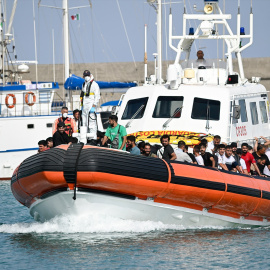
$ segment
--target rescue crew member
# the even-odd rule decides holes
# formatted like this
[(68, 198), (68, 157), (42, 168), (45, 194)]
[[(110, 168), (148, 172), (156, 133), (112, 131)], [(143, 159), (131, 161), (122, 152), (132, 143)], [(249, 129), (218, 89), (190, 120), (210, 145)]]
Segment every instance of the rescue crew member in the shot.
[(62, 115), (63, 116), (55, 120), (53, 130), (53, 134), (57, 131), (57, 127), (58, 123), (63, 122), (65, 125), (65, 132), (68, 136), (72, 136), (72, 133), (77, 133), (76, 127), (74, 119), (68, 117), (68, 108), (64, 106), (61, 110)]
[(204, 54), (202, 50), (199, 50), (197, 53), (197, 58), (198, 58), (195, 63), (195, 67), (197, 68), (199, 67), (203, 67), (204, 67), (204, 69), (207, 64), (206, 60), (204, 58)]
[[(89, 128), (89, 132), (93, 135), (92, 139), (96, 140), (97, 138), (97, 124), (95, 112), (96, 111), (96, 107), (99, 101), (100, 97), (100, 90), (98, 84), (94, 81), (94, 77), (93, 76), (88, 69), (83, 72), (83, 77), (85, 81), (82, 86), (81, 97), (80, 95), (82, 110), (82, 125), (85, 126)], [(90, 116), (89, 114), (90, 111)]]

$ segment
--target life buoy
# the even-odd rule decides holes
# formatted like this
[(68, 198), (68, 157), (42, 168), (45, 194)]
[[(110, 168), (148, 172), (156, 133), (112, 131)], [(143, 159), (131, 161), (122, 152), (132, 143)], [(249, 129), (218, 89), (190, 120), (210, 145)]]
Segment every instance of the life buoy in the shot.
[[(32, 92), (28, 92), (25, 96), (25, 103), (29, 106), (33, 106), (35, 104), (36, 100), (36, 95)], [(30, 103), (28, 98), (30, 94), (31, 95), (32, 95), (33, 102), (31, 103)]]
[[(7, 94), (5, 99), (5, 103), (8, 108), (10, 108), (10, 109), (15, 107), (16, 103), (16, 98), (14, 94)], [(9, 104), (9, 97), (12, 97), (13, 99), (13, 103), (11, 104)]]

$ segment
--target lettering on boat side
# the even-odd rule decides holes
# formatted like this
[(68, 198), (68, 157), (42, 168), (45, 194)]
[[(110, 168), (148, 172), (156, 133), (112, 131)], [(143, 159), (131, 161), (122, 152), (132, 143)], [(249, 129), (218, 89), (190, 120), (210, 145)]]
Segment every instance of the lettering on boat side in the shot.
[(239, 126), (241, 127), (236, 127), (236, 133), (237, 137), (242, 136), (247, 136), (246, 126)]
[(136, 137), (140, 136), (147, 137), (152, 135), (153, 136), (171, 135), (172, 136), (206, 136), (206, 134), (202, 133), (191, 132), (187, 131), (177, 131), (173, 130), (175, 131), (143, 131), (129, 134), (132, 135), (134, 135)]

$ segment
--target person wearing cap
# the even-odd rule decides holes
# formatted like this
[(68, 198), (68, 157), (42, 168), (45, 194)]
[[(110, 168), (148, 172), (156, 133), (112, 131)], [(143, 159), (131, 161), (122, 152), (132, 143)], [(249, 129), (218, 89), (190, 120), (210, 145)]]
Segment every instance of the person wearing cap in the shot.
[[(82, 125), (89, 128), (89, 132), (93, 134), (94, 137), (92, 139), (96, 140), (97, 138), (97, 125), (95, 112), (100, 98), (100, 90), (98, 84), (94, 81), (94, 77), (93, 76), (88, 69), (83, 72), (83, 77), (85, 81), (82, 86), (82, 89), (80, 97), (81, 98), (82, 114)], [(90, 113), (90, 118), (89, 115), (89, 111)]]
[(53, 146), (55, 147), (62, 144), (69, 144), (69, 138), (65, 131), (65, 123), (63, 122), (59, 122), (57, 125), (57, 131), (54, 133), (53, 138)]

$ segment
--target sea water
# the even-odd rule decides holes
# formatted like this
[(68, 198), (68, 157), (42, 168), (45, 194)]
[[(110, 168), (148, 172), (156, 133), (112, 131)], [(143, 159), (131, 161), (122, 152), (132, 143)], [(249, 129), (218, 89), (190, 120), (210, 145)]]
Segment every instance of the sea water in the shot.
[(50, 221), (42, 223), (35, 222), (30, 215), (28, 209), (17, 202), (11, 193), (9, 180), (0, 182), (0, 269), (270, 269), (270, 229), (266, 228), (229, 230), (221, 228), (213, 228), (203, 229), (197, 228), (190, 229), (179, 226), (171, 226), (156, 222), (138, 222), (129, 220), (125, 221), (109, 217), (89, 216), (84, 215), (79, 217), (67, 216), (56, 218)]

